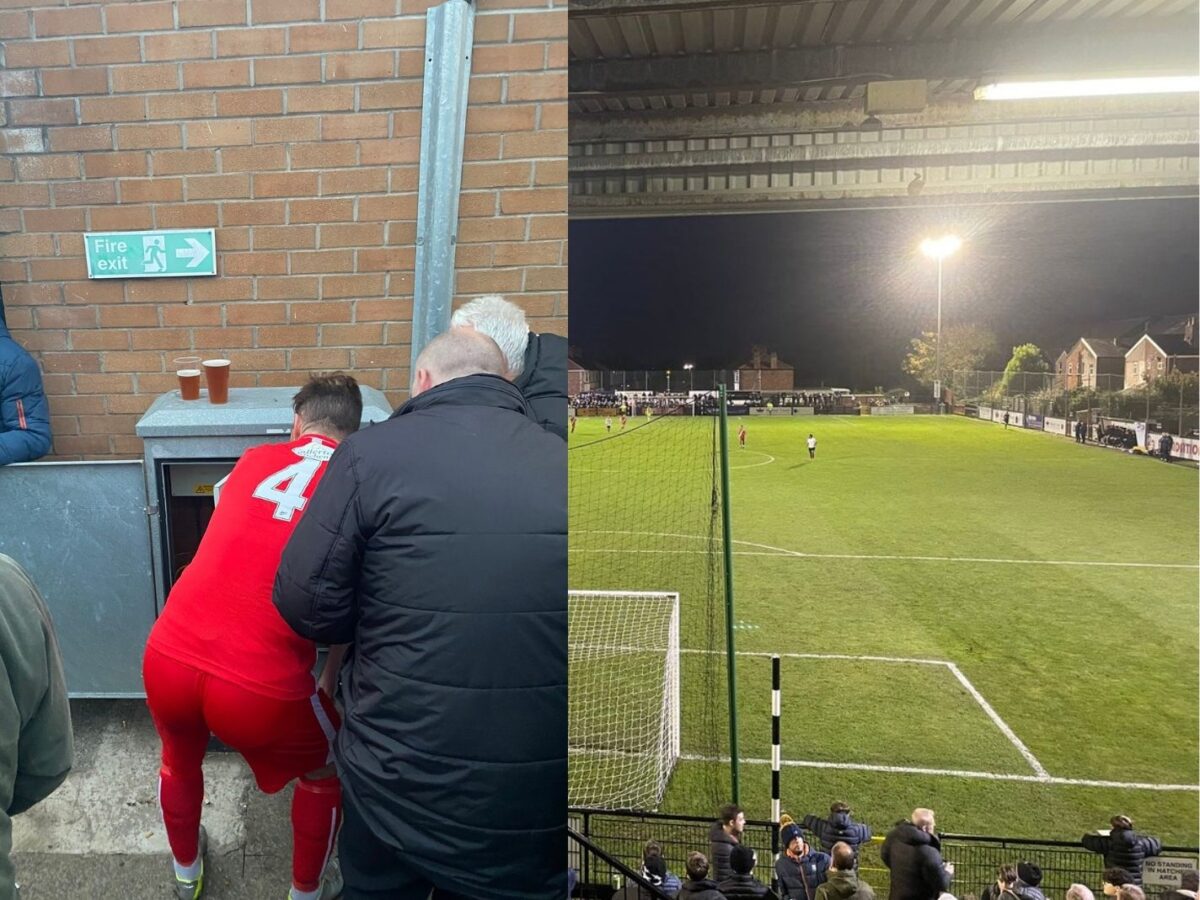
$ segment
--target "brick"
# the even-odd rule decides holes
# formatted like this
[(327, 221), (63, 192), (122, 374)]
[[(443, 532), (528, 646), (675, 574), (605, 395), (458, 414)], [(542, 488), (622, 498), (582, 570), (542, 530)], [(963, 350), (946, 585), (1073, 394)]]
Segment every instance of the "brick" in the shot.
[[(103, 434), (91, 435), (70, 435), (56, 436), (54, 440), (54, 451), (57, 456), (63, 457), (105, 455), (111, 453), (111, 443), (109, 437)], [(127, 378), (129, 376), (110, 376)]]
[(472, 78), (468, 92), (468, 102), (473, 105), (500, 102), (504, 92), (504, 79), (500, 77), (477, 76)]
[(107, 125), (87, 125), (82, 127), (72, 128), (50, 128), (50, 150), (113, 150), (113, 128)]
[(44, 184), (0, 184), (0, 208), (7, 206), (15, 207), (32, 206), (48, 206), (50, 195), (48, 186)]
[(195, 62), (182, 64), (184, 89), (196, 87), (218, 87), (227, 86), (244, 87), (250, 84), (250, 62), (246, 60), (221, 60), (210, 62)]
[(525, 222), (519, 217), (499, 217), (497, 218), (487, 218), (465, 219), (459, 223), (458, 240), (460, 244), (481, 243), (521, 240), (525, 235)]
[(350, 349), (302, 348), (289, 351), (289, 366), (294, 370), (324, 371), (341, 370), (347, 369), (350, 364)]
[(396, 66), (396, 59), (394, 53), (386, 51), (329, 54), (326, 59), (326, 78), (330, 81), (363, 80), (389, 78), (393, 76)]
[[(115, 202), (115, 182), (91, 182), (80, 185), (57, 185), (53, 186), (56, 193), (71, 188), (79, 187), (86, 188), (79, 191), (80, 196), (93, 196), (100, 197), (105, 194), (111, 195), (113, 199), (98, 199), (97, 203), (106, 204)], [(58, 252), (59, 256), (83, 256), (85, 252), (84, 239), (83, 234), (62, 234), (57, 237)]]
[[(149, 229), (154, 227), (154, 218), (152, 209), (147, 206), (114, 206), (112, 207), (98, 207), (90, 211), (90, 229), (98, 231), (111, 231)], [(71, 276), (72, 279), (86, 277), (86, 268), (77, 275)]]
[[(196, 329), (193, 333), (193, 342), (196, 349), (200, 349), (220, 352), (223, 356), (231, 348), (249, 348), (253, 346), (253, 329), (249, 327), (225, 327), (209, 329)], [(234, 359), (234, 369), (236, 370), (238, 362)]]
[(97, 373), (101, 371), (101, 362), (99, 353), (78, 353), (42, 353), (39, 360), (42, 370), (49, 373), (78, 372)]
[(170, 30), (174, 28), (173, 2), (135, 2), (131, 3), (110, 5), (105, 8), (105, 29), (108, 33), (121, 32), (141, 32)]
[[(354, 302), (347, 300), (340, 301), (327, 301), (312, 303), (293, 303), (290, 307), (291, 322), (299, 323), (305, 322), (321, 324), (330, 323), (349, 323), (353, 317)], [(304, 279), (307, 298), (316, 298), (320, 279), (315, 278)]]
[(75, 101), (70, 99), (40, 99), (36, 100), (9, 100), (9, 114), (8, 125), (60, 125), (73, 124), (77, 121), (76, 116)]
[(360, 194), (386, 191), (388, 187), (388, 173), (386, 169), (377, 168), (324, 172), (320, 176), (320, 192), (322, 196), (345, 194)]
[(180, 328), (162, 329), (138, 329), (130, 332), (130, 344), (132, 350), (167, 350), (172, 352), (166, 359), (168, 371), (179, 365), (174, 360), (183, 356), (192, 355), (187, 349), (190, 343), (190, 333), (185, 329)]
[(557, 241), (541, 241), (539, 242), (525, 242), (499, 243), (494, 246), (494, 264), (499, 267), (538, 265), (559, 265), (562, 261), (562, 243)]
[[(146, 307), (120, 305), (116, 306), (102, 306), (98, 307), (101, 328), (148, 327), (154, 327), (158, 325), (158, 311), (153, 307)], [(108, 283), (112, 286), (121, 287), (120, 283)]]
[[(72, 350), (131, 350), (130, 332), (126, 330), (77, 330), (70, 333), (70, 346)], [(78, 310), (94, 313), (94, 308), (85, 308)]]
[(289, 113), (317, 112), (322, 111), (344, 111), (353, 109), (354, 101), (354, 88), (350, 86), (323, 86), (321, 87), (303, 87), (289, 88), (287, 92), (286, 106)]
[(419, 137), (406, 137), (393, 140), (364, 140), (361, 145), (360, 157), (363, 164), (367, 165), (393, 163), (411, 163), (419, 160), (420, 142)]
[(321, 280), (322, 298), (346, 298), (377, 297), (382, 295), (384, 290), (384, 276), (380, 274), (358, 275), (325, 275)]
[(31, 277), (34, 281), (59, 282), (66, 280), (75, 280), (87, 277), (86, 262), (83, 258), (77, 257), (70, 258), (56, 258), (34, 259), (29, 261)]
[(389, 17), (395, 15), (397, 5), (396, 0), (326, 0), (325, 18), (329, 20), (344, 19), (353, 19), (378, 16), (383, 17)]
[(261, 90), (231, 91), (222, 92), (217, 95), (217, 108), (219, 116), (256, 116), (281, 115), (283, 111), (283, 91), (278, 89), (263, 89)]
[(317, 172), (300, 172), (298, 173), (272, 173), (254, 174), (253, 179), (253, 189), (255, 198), (270, 197), (306, 197), (315, 195), (317, 191)]
[(216, 171), (216, 151), (211, 149), (158, 151), (152, 155), (155, 176), (212, 173)]
[(462, 175), (462, 188), (466, 190), (477, 188), (490, 188), (520, 186), (528, 186), (531, 181), (533, 166), (527, 162), (491, 163), (474, 162), (464, 164)]
[(221, 259), (222, 274), (227, 275), (237, 275), (246, 274), (259, 276), (270, 275), (285, 275), (288, 270), (288, 255), (283, 252), (260, 252), (249, 253), (231, 253), (223, 255)]
[(225, 26), (247, 24), (245, 0), (180, 0), (177, 8), (180, 27)]
[[(358, 249), (356, 260), (358, 272), (390, 272), (400, 270), (413, 270), (415, 265), (415, 247), (391, 247), (378, 249)], [(457, 256), (461, 256), (461, 252), (456, 256), (456, 262), (462, 266), (462, 261)]]
[(316, 247), (316, 227), (309, 225), (258, 226), (253, 231), (254, 248), (259, 249), (311, 249)]
[[(257, 279), (257, 296), (261, 300), (315, 299), (319, 293), (319, 277), (287, 277), (261, 278)], [(297, 306), (293, 305), (291, 311), (291, 321), (325, 321), (325, 319), (311, 319), (297, 318), (296, 313)], [(347, 311), (347, 322), (349, 319), (349, 311)], [(311, 304), (301, 304), (306, 307)]]
[(565, 158), (567, 148), (567, 131), (538, 131), (537, 132), (508, 134), (503, 137), (503, 159), (536, 157), (541, 158)]
[(254, 60), (254, 85), (275, 84), (299, 84), (309, 82), (320, 82), (322, 77), (321, 59), (317, 56), (302, 57), (260, 58)]
[(155, 215), (156, 227), (165, 228), (192, 228), (217, 227), (219, 223), (218, 206), (215, 204), (187, 203), (176, 205), (160, 205), (155, 207)]
[(375, 223), (365, 223), (361, 224), (324, 224), (320, 225), (319, 244), (321, 249), (326, 249), (342, 247), (357, 247), (382, 245), (384, 237), (384, 225)]
[(217, 250), (222, 253), (233, 251), (242, 251), (250, 249), (250, 229), (246, 227), (224, 227), (216, 236)]
[(460, 217), (492, 216), (497, 214), (497, 191), (473, 191), (461, 193), (459, 200), (459, 213)]
[(546, 70), (566, 70), (569, 63), (569, 53), (566, 41), (555, 41), (547, 44), (546, 49)]
[[(22, 230), (21, 217), (21, 211), (17, 209), (0, 209), (0, 233), (15, 232)], [(7, 279), (0, 273), (0, 283)], [(11, 166), (11, 161), (6, 161)]]
[(355, 314), (357, 322), (374, 321), (391, 321), (397, 319), (411, 319), (413, 312), (412, 300), (390, 300), (372, 300), (360, 301), (355, 304)]
[(567, 77), (565, 72), (520, 75), (513, 75), (508, 78), (508, 92), (507, 97), (509, 101), (546, 100), (561, 100), (567, 97)]
[(186, 125), (187, 146), (191, 148), (200, 147), (225, 147), (239, 145), (247, 145), (251, 143), (252, 127), (250, 119), (224, 119), (205, 122), (191, 122)]
[(76, 231), (83, 231), (86, 227), (86, 213), (80, 209), (29, 209), (24, 211), (24, 229), (26, 233)]
[(176, 124), (138, 125), (126, 125), (120, 124), (115, 126), (117, 147), (121, 150), (155, 148), (179, 148), (182, 142), (180, 126)]
[(242, 278), (225, 277), (213, 279), (198, 279), (191, 283), (191, 296), (194, 301), (202, 302), (248, 300), (253, 298), (253, 279), (248, 277)]
[(287, 324), (287, 306), (283, 303), (257, 303), (241, 303), (230, 305), (226, 310), (226, 321), (231, 325), (254, 325)]
[(110, 351), (103, 354), (103, 371), (119, 373), (126, 372), (134, 373), (151, 372), (161, 372), (164, 368), (163, 354), (159, 352), (147, 351)]
[(22, 129), (0, 129), (0, 153), (30, 153), (43, 152), (45, 148), (45, 136), (40, 128), (26, 128)]
[(381, 109), (390, 110), (400, 108), (420, 109), (422, 102), (422, 82), (414, 80), (409, 80), (374, 84), (364, 84), (359, 86), (359, 107), (364, 110)]
[(146, 97), (138, 96), (106, 97), (85, 98), (80, 100), (80, 120), (82, 124), (139, 121), (146, 119)]
[(416, 219), (403, 222), (387, 222), (388, 233), (386, 243), (393, 246), (414, 244), (416, 240)]
[(325, 251), (303, 251), (290, 253), (289, 258), (291, 274), (317, 274), (322, 275), (332, 272), (346, 272), (353, 271), (354, 261), (354, 252), (349, 250), (327, 250)]
[(140, 62), (142, 58), (140, 40), (135, 36), (112, 36), (114, 37), (82, 38), (73, 41), (75, 64), (80, 66), (95, 65), (105, 65)]
[(221, 167), (223, 172), (249, 172), (278, 170), (287, 168), (287, 155), (284, 145), (259, 145), (261, 146), (224, 148), (221, 152)]
[(358, 23), (338, 23), (334, 24), (306, 25), (294, 26), (288, 29), (289, 37), (289, 53), (307, 53), (337, 50), (354, 49), (358, 48)]
[(143, 414), (155, 398), (149, 395), (132, 395), (128, 396), (117, 396), (106, 398), (105, 405), (108, 411), (117, 413), (138, 414)]
[(28, 38), (31, 34), (29, 17), (25, 11), (21, 10), (10, 12), (0, 12), (0, 38), (6, 39), (19, 38)]
[(81, 281), (77, 282), (64, 283), (63, 292), (65, 303), (72, 304), (118, 303), (123, 301), (124, 287), (120, 281)]
[(536, 126), (537, 110), (535, 105), (506, 105), (497, 106), (469, 107), (467, 114), (467, 132), (471, 134), (486, 133), (508, 133), (533, 130)]
[(243, 174), (192, 176), (187, 178), (185, 182), (188, 200), (221, 199), (241, 199), (249, 196), (250, 176)]
[(481, 160), (494, 160), (500, 158), (501, 137), (497, 135), (477, 135), (467, 134), (464, 144), (464, 160), (470, 161)]
[(354, 202), (351, 198), (342, 200), (292, 200), (288, 202), (288, 221), (293, 224), (339, 222), (348, 222), (354, 219)]
[(538, 124), (539, 128), (547, 130), (564, 129), (568, 128), (569, 116), (569, 109), (566, 101), (559, 102), (547, 102), (540, 104), (540, 115)]
[[(287, 154), (293, 169), (323, 169), (357, 166), (359, 154), (357, 142), (321, 142), (293, 144), (287, 149)], [(267, 146), (256, 148), (257, 152), (265, 151)]]
[(16, 170), (21, 181), (37, 181), (76, 178), (80, 176), (79, 156), (75, 154), (68, 155), (32, 156), (17, 157)]
[(408, 364), (410, 357), (410, 350), (409, 346), (402, 346), (357, 348), (353, 352), (353, 365), (355, 369), (377, 368), (400, 369)]
[(505, 190), (501, 192), (501, 213), (508, 215), (517, 215), (533, 213), (567, 212), (567, 191), (565, 187), (560, 187), (523, 190)]
[(567, 290), (567, 266), (556, 266), (549, 267), (525, 267), (524, 272), (525, 276), (523, 288), (526, 291), (536, 291)]
[(61, 292), (57, 284), (39, 284), (19, 283), (5, 286), (6, 301), (16, 306), (57, 305), (61, 303)]
[(379, 196), (364, 196), (359, 200), (358, 221), (371, 222), (411, 218), (415, 220), (417, 209), (418, 194), (414, 192), (406, 194), (391, 193)]
[[(55, 206), (94, 205), (111, 204), (116, 202), (116, 187), (114, 181), (86, 181), (82, 182), (65, 182), (53, 184), (53, 198)], [(80, 246), (82, 252), (82, 240)]]
[(456, 288), (461, 294), (505, 293), (521, 290), (522, 269), (485, 269), (479, 270), (458, 271), (456, 278)]
[(166, 63), (115, 67), (112, 71), (113, 90), (117, 93), (139, 93), (153, 91), (175, 90), (179, 88), (179, 71), (178, 66)]
[(535, 185), (555, 185), (566, 186), (568, 178), (568, 168), (566, 159), (559, 160), (541, 160), (536, 163), (534, 181)]
[(163, 325), (168, 327), (183, 326), (187, 327), (220, 325), (222, 321), (222, 311), (220, 307), (172, 306), (162, 308), (161, 312)]
[(103, 31), (100, 9), (96, 7), (64, 10), (40, 9), (33, 11), (34, 32), (38, 38), (44, 37), (96, 33)]
[(252, 13), (251, 20), (253, 24), (294, 21), (316, 20), (320, 18), (320, 5), (318, 0), (252, 0)]
[(321, 117), (321, 140), (332, 141), (351, 140), (365, 138), (387, 138), (389, 133), (389, 115), (385, 113), (371, 113), (367, 114), (327, 115)]
[(284, 142), (288, 143), (293, 142), (314, 141), (319, 138), (320, 118), (315, 116), (295, 117), (288, 116), (276, 119), (257, 119), (254, 124), (254, 143), (260, 144)]
[(567, 222), (566, 217), (558, 216), (536, 216), (529, 219), (529, 240), (567, 239)]
[[(19, 71), (0, 71), (0, 98), (17, 97), (30, 97), (35, 96), (39, 93), (35, 73), (29, 69)], [(60, 75), (65, 73), (69, 74), (70, 70), (59, 71), (53, 70), (47, 70), (44, 75)]]
[(147, 35), (144, 39), (144, 52), (146, 60), (179, 60), (213, 58), (213, 41), (212, 32), (175, 32), (163, 34)]
[(527, 43), (525, 44), (506, 44), (476, 47), (472, 59), (472, 73), (489, 74), (525, 71), (542, 71), (545, 59), (545, 43)]
[(195, 119), (214, 116), (216, 109), (216, 96), (213, 92), (193, 91), (178, 93), (152, 95), (147, 98), (148, 118), (153, 119)]
[(185, 302), (187, 298), (187, 286), (184, 281), (177, 279), (151, 279), (149, 280), (132, 280), (126, 283), (126, 300), (130, 303), (147, 303), (154, 304), (176, 302)]
[(254, 57), (285, 54), (286, 50), (287, 29), (283, 28), (257, 28), (217, 31), (217, 56), (222, 57), (241, 56)]
[(57, 40), (53, 41), (30, 41), (26, 42), (14, 41), (5, 43), (5, 65), (10, 68), (62, 66), (71, 64), (70, 51), (70, 42), (66, 40)]
[(514, 15), (513, 38), (518, 41), (535, 40), (566, 41), (568, 33), (568, 17), (566, 9), (549, 12), (539, 12), (521, 13)]
[(255, 344), (259, 347), (303, 347), (315, 345), (317, 336), (317, 327), (310, 325), (281, 325), (279, 326), (263, 326), (256, 329), (257, 339)]
[(120, 182), (122, 203), (166, 202), (179, 201), (183, 200), (183, 183), (181, 178), (172, 178), (159, 177), (142, 179), (124, 179)]

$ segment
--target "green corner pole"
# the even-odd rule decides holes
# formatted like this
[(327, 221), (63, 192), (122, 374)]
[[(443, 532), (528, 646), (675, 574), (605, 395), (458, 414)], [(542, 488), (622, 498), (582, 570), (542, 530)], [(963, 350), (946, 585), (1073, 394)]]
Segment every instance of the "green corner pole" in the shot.
[(732, 791), (731, 802), (740, 805), (736, 678), (735, 636), (731, 512), (730, 479), (726, 387), (721, 385), (719, 391), (720, 406), (719, 425), (723, 540), (726, 617), (726, 630), (731, 773)]

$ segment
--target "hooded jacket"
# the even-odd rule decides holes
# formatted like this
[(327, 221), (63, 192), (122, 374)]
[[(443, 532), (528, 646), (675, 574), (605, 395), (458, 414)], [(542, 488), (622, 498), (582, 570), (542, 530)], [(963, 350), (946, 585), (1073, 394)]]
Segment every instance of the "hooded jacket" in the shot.
[(567, 679), (567, 566), (566, 445), (530, 421), (525, 402), (515, 386), (494, 375), (473, 375), (446, 382), (412, 398), (386, 421), (358, 431), (341, 442), (280, 560), (273, 602), (294, 631), (315, 641), (353, 644), (342, 674), (343, 725), (334, 747), (345, 798), (378, 837), (432, 884), (482, 900), (560, 900), (566, 889)]
[(816, 900), (874, 900), (875, 894), (872, 888), (866, 883), (861, 881), (856, 870), (843, 871), (831, 869), (828, 873), (828, 878), (826, 882), (818, 887), (816, 893)]
[(709, 834), (710, 846), (709, 858), (714, 879), (718, 881), (722, 881), (734, 875), (731, 864), (731, 851), (740, 842), (731, 835), (725, 832), (722, 822), (718, 820), (711, 826)]
[(801, 824), (804, 829), (808, 830), (816, 835), (823, 851), (829, 853), (836, 842), (844, 842), (852, 848), (856, 855), (861, 844), (869, 841), (872, 833), (869, 826), (854, 822), (849, 813), (845, 812), (832, 813), (828, 820), (811, 815), (805, 816)]
[(778, 895), (768, 886), (760, 882), (751, 874), (734, 874), (731, 878), (721, 881), (717, 887), (726, 900), (778, 900)]
[(1117, 867), (1128, 871), (1136, 885), (1141, 885), (1143, 865), (1146, 859), (1161, 854), (1161, 842), (1153, 837), (1141, 835), (1132, 829), (1114, 829), (1110, 835), (1092, 834), (1084, 835), (1081, 842), (1087, 850), (1103, 855), (1105, 867)]
[(881, 859), (891, 872), (890, 900), (936, 900), (941, 893), (949, 888), (951, 876), (944, 868), (940, 850), (940, 841), (936, 835), (925, 832), (908, 821), (901, 821), (888, 834), (881, 848)]
[(829, 855), (813, 849), (808, 844), (802, 844), (803, 853), (798, 857), (794, 858), (784, 851), (776, 861), (775, 868), (780, 887), (781, 896), (787, 900), (815, 900), (817, 888), (826, 881), (831, 860)]
[(3, 318), (3, 310), (0, 306), (0, 465), (36, 460), (49, 452), (52, 446), (48, 406), (39, 369), (33, 357), (12, 338)]
[(513, 382), (521, 392), (528, 404), (530, 417), (547, 431), (567, 440), (567, 380), (568, 346), (566, 338), (553, 334), (537, 334), (530, 331), (521, 374)]

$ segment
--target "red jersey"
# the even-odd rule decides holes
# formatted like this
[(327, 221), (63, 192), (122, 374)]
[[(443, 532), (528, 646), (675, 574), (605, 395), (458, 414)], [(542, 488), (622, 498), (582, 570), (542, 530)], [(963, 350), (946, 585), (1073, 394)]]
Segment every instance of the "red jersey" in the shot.
[(310, 435), (286, 444), (268, 444), (247, 450), (221, 487), (218, 503), (195, 556), (171, 590), (163, 612), (152, 629), (148, 644), (158, 651), (208, 673), (278, 699), (308, 699), (314, 692), (315, 644), (292, 631), (273, 606), (272, 590), (281, 555), (337, 444), (332, 439)]

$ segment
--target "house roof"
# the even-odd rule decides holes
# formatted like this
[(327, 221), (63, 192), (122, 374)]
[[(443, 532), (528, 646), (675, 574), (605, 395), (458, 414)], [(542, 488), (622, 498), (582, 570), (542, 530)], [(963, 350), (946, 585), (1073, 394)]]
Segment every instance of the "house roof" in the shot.
[(1151, 341), (1166, 357), (1197, 356), (1197, 348), (1187, 343), (1181, 333), (1167, 333), (1165, 334), (1145, 335), (1124, 355), (1128, 356), (1144, 341)]
[(1125, 348), (1118, 345), (1110, 340), (1097, 337), (1083, 337), (1081, 340), (1090, 353), (1098, 359), (1103, 358), (1122, 358), (1126, 355)]

